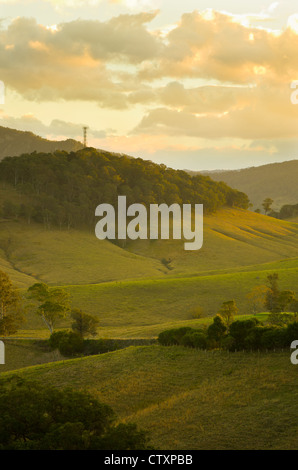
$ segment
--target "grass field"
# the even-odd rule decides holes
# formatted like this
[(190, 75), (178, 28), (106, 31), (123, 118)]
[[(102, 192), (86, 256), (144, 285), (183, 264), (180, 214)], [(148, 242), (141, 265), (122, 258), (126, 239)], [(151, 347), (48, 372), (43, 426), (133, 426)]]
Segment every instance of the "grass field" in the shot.
[[(205, 317), (215, 316), (224, 301), (235, 299), (241, 315), (251, 313), (246, 296), (256, 285), (265, 284), (268, 273), (279, 272), (281, 289), (291, 289), (297, 292), (298, 278), (298, 225), (242, 210), (231, 209), (219, 211), (216, 215), (204, 217), (204, 245), (201, 251), (183, 251), (182, 241), (139, 241), (128, 243), (125, 250), (107, 241), (98, 241), (94, 234), (80, 231), (46, 230), (40, 225), (1, 219), (0, 224), (0, 266), (23, 291), (35, 282), (45, 282), (51, 285), (63, 285), (71, 295), (72, 305), (98, 317), (100, 323), (99, 336), (108, 338), (153, 337), (169, 325), (193, 324), (192, 309), (200, 307)], [(26, 322), (16, 336), (41, 338), (49, 336), (43, 323), (33, 312), (29, 312)], [(57, 326), (63, 328), (71, 326), (67, 319)]]
[[(40, 225), (0, 219), (0, 269), (6, 272), (23, 294), (35, 281), (62, 286), (71, 294), (72, 305), (99, 318), (98, 338), (155, 338), (162, 330), (186, 325), (199, 328), (210, 323), (224, 301), (235, 299), (242, 319), (252, 314), (246, 297), (253, 287), (265, 284), (268, 273), (279, 272), (280, 289), (293, 289), (298, 295), (298, 224), (281, 221), (246, 211), (229, 209), (204, 218), (204, 246), (197, 252), (186, 252), (179, 241), (139, 241), (127, 244), (124, 249), (109, 242), (97, 240), (94, 234), (80, 231), (46, 230)], [(27, 321), (14, 337), (6, 341), (6, 366), (1, 366), (0, 376), (7, 377), (13, 374), (55, 385), (89, 390), (93, 395), (112, 406), (122, 422), (135, 422), (150, 433), (154, 447), (158, 449), (297, 449), (298, 387), (297, 369), (290, 363), (290, 352), (250, 353), (193, 350), (180, 347), (165, 347), (157, 346), (131, 347), (102, 355), (75, 359), (66, 359), (44, 347), (36, 339), (50, 337), (39, 317), (32, 311), (27, 314)], [(203, 318), (193, 318), (192, 309), (201, 306)], [(71, 320), (67, 318), (57, 325), (58, 329), (71, 327)], [(258, 315), (259, 319), (266, 320), (266, 312)]]
[(0, 218), (0, 268), (8, 271), (13, 281), (20, 287), (28, 286), (37, 280), (53, 285), (77, 284), (79, 285), (126, 280), (189, 276), (214, 271), (242, 269), (251, 266), (291, 258), (298, 257), (298, 224), (290, 223), (242, 210), (228, 209), (219, 211), (216, 215), (204, 217), (204, 240), (203, 249), (196, 251), (184, 251), (182, 241), (149, 241), (141, 240), (127, 243), (125, 250), (108, 241), (98, 241), (94, 233), (72, 230), (46, 230), (40, 224), (28, 224), (19, 220), (10, 221)]
[[(126, 338), (131, 337), (149, 337), (156, 336), (160, 330), (170, 326), (191, 324), (195, 323), (192, 314), (192, 310), (197, 307), (201, 307), (204, 317), (214, 317), (224, 301), (235, 299), (240, 315), (251, 314), (251, 308), (247, 300), (247, 294), (256, 286), (265, 284), (269, 273), (278, 271), (281, 289), (293, 289), (297, 294), (298, 276), (298, 266), (295, 260), (291, 262), (266, 265), (266, 270), (234, 272), (230, 274), (214, 274), (206, 276), (195, 276), (184, 278), (174, 278), (125, 281), (88, 285), (66, 286), (66, 290), (70, 293), (72, 305), (85, 311), (97, 317), (99, 321), (98, 335), (102, 337)], [(23, 335), (40, 337), (44, 326), (41, 320), (33, 313), (29, 313), (22, 331), (18, 332), (18, 336)], [(58, 325), (62, 327), (70, 327), (71, 319), (65, 319)]]
[(42, 342), (33, 340), (18, 340), (9, 338), (11, 339), (4, 339), (5, 345), (5, 364), (0, 366), (0, 372), (2, 373), (7, 371), (20, 369), (31, 366), (40, 364), (49, 363), (63, 359), (58, 350), (52, 351)]
[[(290, 352), (262, 353), (246, 353), (206, 352), (179, 347), (164, 347), (155, 346), (133, 347), (101, 355), (29, 367), (14, 372), (25, 378), (40, 381), (62, 387), (68, 386), (89, 391), (100, 400), (111, 405), (121, 421), (135, 422), (141, 427), (149, 431), (154, 448), (161, 449), (297, 449), (298, 387), (298, 377), (296, 368), (290, 363)], [(11, 372), (3, 372), (3, 376), (10, 376)]]

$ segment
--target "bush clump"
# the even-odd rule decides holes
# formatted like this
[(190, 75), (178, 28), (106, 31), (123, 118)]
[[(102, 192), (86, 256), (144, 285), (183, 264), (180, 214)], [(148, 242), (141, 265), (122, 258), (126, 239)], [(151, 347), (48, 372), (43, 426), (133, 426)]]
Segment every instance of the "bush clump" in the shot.
[(58, 349), (60, 353), (64, 356), (74, 356), (82, 353), (84, 349), (84, 341), (79, 334), (72, 331), (60, 331), (52, 333), (49, 339), (49, 344), (52, 349)]

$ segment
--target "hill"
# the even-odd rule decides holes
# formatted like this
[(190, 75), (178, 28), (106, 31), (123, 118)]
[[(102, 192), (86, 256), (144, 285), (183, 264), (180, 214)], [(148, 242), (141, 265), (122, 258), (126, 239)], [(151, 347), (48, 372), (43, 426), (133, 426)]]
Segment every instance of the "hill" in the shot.
[(5, 217), (24, 217), (29, 223), (33, 220), (44, 224), (45, 228), (55, 226), (61, 228), (94, 228), (94, 210), (101, 202), (116, 205), (119, 194), (127, 197), (127, 205), (135, 203), (143, 204), (147, 207), (151, 204), (199, 204), (203, 204), (205, 213), (211, 213), (224, 206), (247, 208), (249, 203), (247, 196), (243, 193), (232, 189), (223, 183), (218, 183), (205, 176), (200, 175), (192, 177), (185, 172), (171, 169), (151, 162), (89, 148), (75, 152), (64, 152), (24, 154), (17, 157), (6, 158), (0, 162), (0, 181), (3, 188), (9, 187), (26, 196), (20, 206), (4, 200), (0, 206)]
[[(70, 386), (76, 389), (86, 389), (103, 402), (112, 406), (121, 421), (134, 422), (150, 432), (153, 446), (157, 449), (179, 450), (198, 449), (242, 449), (296, 449), (298, 408), (297, 394), (298, 378), (295, 367), (290, 363), (289, 352), (261, 353), (230, 353), (218, 351), (207, 352), (179, 347), (163, 347), (155, 345), (142, 347), (133, 347), (97, 356), (81, 358), (31, 367), (12, 372), (21, 377), (39, 381), (60, 387)], [(10, 377), (12, 373), (3, 373), (3, 377)]]
[[(48, 154), (32, 154), (4, 159), (0, 164), (2, 215), (0, 219), (0, 268), (7, 272), (17, 286), (24, 289), (36, 282), (65, 286), (71, 295), (74, 306), (98, 317), (100, 324), (99, 335), (106, 337), (131, 338), (142, 337), (149, 338), (157, 335), (162, 327), (198, 322), (191, 312), (199, 306), (205, 317), (214, 316), (224, 301), (235, 298), (241, 315), (249, 313), (246, 296), (254, 286), (266, 283), (268, 272), (279, 271), (283, 288), (297, 290), (298, 225), (245, 210), (240, 206), (248, 204), (246, 195), (201, 175), (192, 178), (186, 173), (137, 159), (131, 159), (88, 148), (75, 153), (59, 152)], [(116, 195), (125, 193), (132, 202), (135, 198), (143, 204), (179, 201), (204, 202), (204, 240), (202, 250), (185, 252), (182, 240), (128, 240), (125, 244), (98, 240), (94, 234), (95, 225), (94, 208), (101, 202), (114, 202)], [(31, 312), (22, 331), (17, 334), (24, 337), (44, 337), (48, 335), (41, 320)], [(60, 324), (61, 329), (70, 326), (68, 319)]]
[(42, 152), (53, 152), (57, 150), (63, 150), (68, 152), (72, 151), (76, 151), (84, 147), (80, 142), (70, 139), (59, 141), (51, 141), (38, 136), (31, 132), (21, 131), (0, 126), (0, 160), (8, 156), (17, 156), (23, 153)]
[(269, 164), (257, 167), (253, 167), (239, 170), (223, 171), (202, 172), (202, 174), (207, 174), (216, 181), (222, 181), (234, 188), (247, 194), (254, 207), (263, 210), (262, 203), (265, 198), (269, 197), (274, 200), (272, 207), (274, 210), (278, 210), (285, 204), (298, 204), (298, 188), (297, 184), (298, 164), (298, 160), (293, 160), (280, 163)]
[[(229, 208), (205, 217), (204, 225), (204, 245), (200, 251), (184, 252), (182, 242), (177, 240), (145, 241), (130, 242), (125, 249), (106, 241), (97, 240), (94, 234), (87, 231), (50, 229), (46, 231), (42, 225), (34, 223), (28, 224), (21, 220), (0, 220), (0, 269), (6, 271), (17, 286), (23, 289), (38, 281), (46, 282), (51, 285), (64, 285), (71, 295), (73, 305), (98, 317), (100, 323), (99, 336), (113, 338), (154, 337), (163, 329), (183, 324), (203, 324), (206, 320), (193, 318), (192, 310), (200, 306), (205, 317), (213, 316), (225, 300), (235, 299), (241, 315), (250, 313), (246, 297), (254, 286), (265, 284), (269, 272), (279, 272), (281, 288), (297, 290), (298, 274), (298, 225), (242, 210)], [(43, 337), (49, 335), (43, 323), (35, 314), (30, 313), (26, 323), (16, 336), (31, 337)], [(59, 324), (61, 328), (70, 327), (70, 319)]]

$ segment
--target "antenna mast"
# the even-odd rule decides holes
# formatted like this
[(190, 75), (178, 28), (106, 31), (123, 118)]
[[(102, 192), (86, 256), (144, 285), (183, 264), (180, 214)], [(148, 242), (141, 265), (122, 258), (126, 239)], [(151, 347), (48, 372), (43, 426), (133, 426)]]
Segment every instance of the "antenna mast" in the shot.
[(83, 143), (85, 149), (87, 146), (87, 132), (88, 126), (84, 126), (83, 129), (84, 137), (84, 141)]

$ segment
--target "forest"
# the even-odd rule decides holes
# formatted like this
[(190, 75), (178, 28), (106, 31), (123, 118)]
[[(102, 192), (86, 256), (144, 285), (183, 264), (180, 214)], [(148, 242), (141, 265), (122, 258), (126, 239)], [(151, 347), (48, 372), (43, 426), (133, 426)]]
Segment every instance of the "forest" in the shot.
[(16, 157), (7, 157), (0, 162), (0, 182), (3, 188), (12, 187), (24, 196), (22, 204), (15, 204), (10, 200), (4, 200), (0, 209), (4, 218), (25, 218), (29, 224), (33, 221), (44, 224), (45, 228), (57, 227), (64, 228), (94, 228), (94, 209), (101, 203), (116, 204), (119, 195), (126, 195), (128, 205), (139, 202), (147, 207), (151, 204), (203, 204), (205, 213), (212, 213), (224, 206), (248, 209), (249, 203), (247, 195), (231, 188), (222, 182), (215, 182), (209, 176), (198, 175), (192, 176), (181, 170), (176, 170), (138, 158), (133, 158), (123, 155), (117, 155), (91, 148), (86, 148), (76, 152), (56, 151), (52, 153), (36, 153), (26, 154)]

